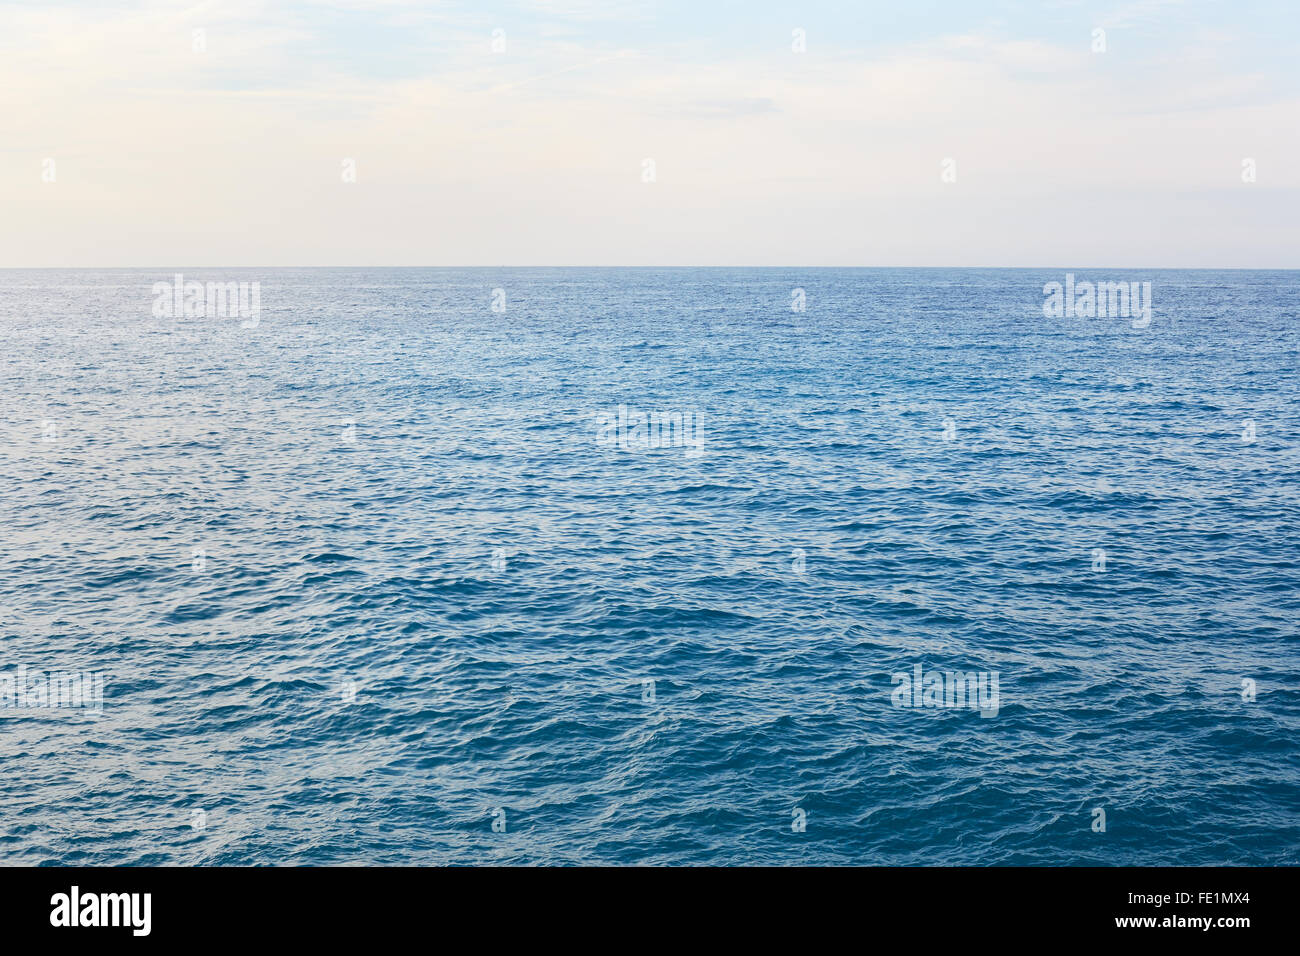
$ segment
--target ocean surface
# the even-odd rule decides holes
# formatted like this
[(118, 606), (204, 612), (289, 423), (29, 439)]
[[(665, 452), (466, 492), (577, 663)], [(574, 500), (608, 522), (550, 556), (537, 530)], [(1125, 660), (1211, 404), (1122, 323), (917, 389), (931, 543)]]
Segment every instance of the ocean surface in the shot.
[[(1298, 864), (1300, 850), (1300, 272), (1071, 270), (1067, 269), (198, 269), (1, 271), (0, 674), (16, 692), (0, 702), (0, 862), (12, 864)], [(1151, 282), (1152, 319), (1044, 317), (1045, 283), (1075, 280)], [(159, 317), (153, 285), (185, 279), (260, 283), (259, 317)], [(932, 706), (902, 690), (920, 674), (980, 673), (997, 707)], [(99, 674), (102, 705), (55, 708), (17, 684), (19, 672)], [(633, 423), (650, 411), (685, 423), (654, 443)]]

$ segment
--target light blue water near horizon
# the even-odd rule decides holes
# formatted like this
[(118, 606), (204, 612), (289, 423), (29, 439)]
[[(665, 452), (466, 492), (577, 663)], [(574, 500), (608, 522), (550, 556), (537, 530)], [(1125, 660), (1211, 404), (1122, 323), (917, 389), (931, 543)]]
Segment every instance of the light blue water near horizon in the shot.
[[(10, 864), (1294, 864), (1300, 861), (1300, 569), (1299, 272), (1060, 269), (197, 269), (0, 271), (0, 327), (5, 333), (0, 670), (106, 672), (103, 711), (0, 709), (0, 860)], [(1153, 321), (1043, 317), (1043, 286), (1069, 271), (1085, 279), (1151, 281)], [(203, 281), (260, 281), (261, 320), (154, 318), (152, 285), (178, 272)], [(705, 451), (615, 449), (597, 442), (597, 419), (619, 407), (698, 414)], [(999, 712), (894, 706), (892, 674), (924, 669), (998, 674)], [(793, 288), (806, 289), (807, 311), (791, 312)]]

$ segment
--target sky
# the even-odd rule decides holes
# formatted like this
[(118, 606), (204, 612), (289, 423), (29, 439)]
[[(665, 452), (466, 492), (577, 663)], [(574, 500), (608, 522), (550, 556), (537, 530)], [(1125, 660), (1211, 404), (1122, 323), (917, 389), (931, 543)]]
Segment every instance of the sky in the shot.
[(893, 0), (889, 1), (615, 0), (224, 2), (0, 2), (0, 267), (704, 265), (1300, 268), (1300, 3), (1241, 0)]

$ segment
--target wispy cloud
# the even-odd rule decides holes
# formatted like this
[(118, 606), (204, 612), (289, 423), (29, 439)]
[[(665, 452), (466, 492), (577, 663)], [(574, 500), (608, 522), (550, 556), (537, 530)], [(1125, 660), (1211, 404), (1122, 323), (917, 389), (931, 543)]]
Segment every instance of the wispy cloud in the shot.
[[(1260, 195), (1295, 196), (1300, 184), (1296, 89), (1243, 24), (1204, 26), (1112, 38), (1112, 52), (1093, 54), (1089, 8), (1068, 6), (1012, 21), (969, 24), (966, 9), (873, 32), (835, 27), (836, 7), (800, 7), (809, 50), (794, 52), (786, 8), (747, 6), (748, 18), (727, 20), (687, 5), (509, 4), (494, 6), (339, 0), (305, 4), (227, 3), (0, 7), (0, 108), (7, 142), (0, 156), (0, 198), (7, 210), (0, 251), (5, 263), (136, 262), (612, 262), (957, 262), (973, 254), (1018, 263), (1049, 254), (1062, 263), (1104, 245), (1149, 260), (1153, 248), (1228, 264), (1276, 263), (1293, 258), (1297, 228)], [(1168, 3), (1115, 7), (1110, 23), (1155, 22), (1180, 12)], [(1186, 222), (1189, 196), (1214, 205), (1215, 218)], [(1249, 190), (1237, 176), (1243, 156), (1257, 159), (1261, 175)], [(58, 160), (58, 182), (41, 182), (44, 159)], [(344, 158), (356, 160), (357, 183), (339, 181)], [(957, 182), (939, 180), (945, 159), (956, 160)], [(655, 183), (641, 181), (646, 159), (655, 162)], [(194, 49), (194, 30), (206, 31), (203, 52)], [(507, 40), (493, 53), (494, 28)]]

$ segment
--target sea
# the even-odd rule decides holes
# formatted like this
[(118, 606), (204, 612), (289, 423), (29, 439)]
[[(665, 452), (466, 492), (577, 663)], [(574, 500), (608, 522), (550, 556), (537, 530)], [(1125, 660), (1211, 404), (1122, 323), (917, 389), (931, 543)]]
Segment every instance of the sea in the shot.
[[(1300, 863), (1300, 271), (1084, 269), (615, 268), (0, 269), (0, 768), (0, 862), (45, 865), (1255, 865)], [(1079, 289), (1106, 283), (1110, 307), (1083, 306)]]

